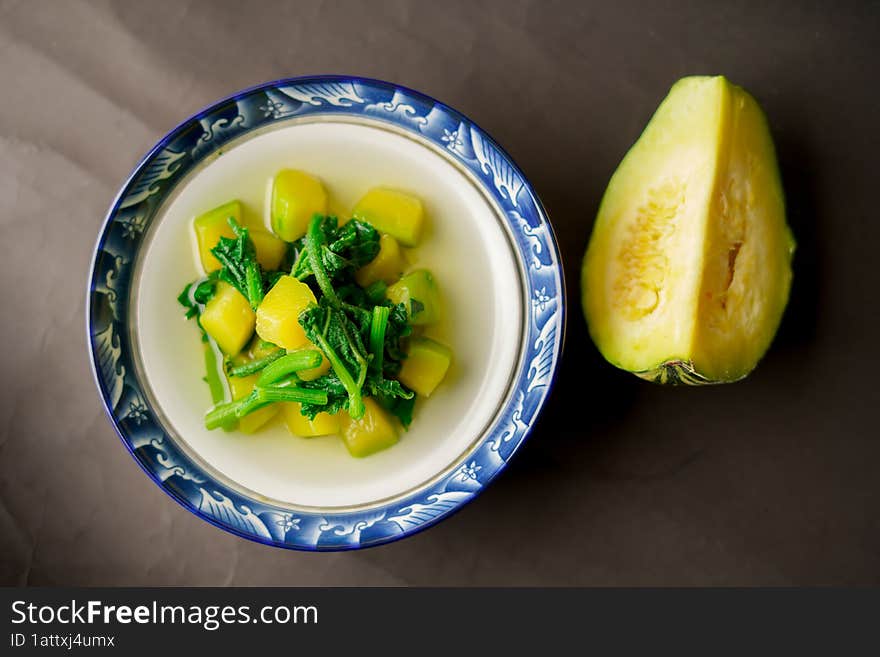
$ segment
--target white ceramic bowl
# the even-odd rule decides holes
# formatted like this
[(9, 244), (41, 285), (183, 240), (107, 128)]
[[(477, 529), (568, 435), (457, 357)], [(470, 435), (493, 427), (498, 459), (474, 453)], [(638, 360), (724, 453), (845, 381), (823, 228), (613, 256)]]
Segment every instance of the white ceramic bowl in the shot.
[[(89, 293), (89, 334), (97, 381), (111, 418), (124, 442), (152, 478), (194, 513), (239, 535), (281, 546), (308, 549), (344, 549), (390, 541), (434, 523), (473, 497), (491, 480), (525, 437), (546, 397), (560, 353), (564, 320), (564, 291), (559, 257), (547, 218), (526, 180), (502, 150), (464, 116), (422, 95), (387, 83), (353, 78), (324, 77), (287, 80), (262, 85), (215, 104), (173, 130), (139, 165), (113, 205), (98, 242)], [(267, 182), (282, 168), (303, 169), (320, 177), (343, 213), (371, 186), (386, 185), (415, 193), (425, 204), (429, 225), (412, 264), (431, 269), (440, 285), (448, 315), (433, 334), (454, 348), (455, 362), (447, 378), (432, 398), (418, 402), (412, 426), (396, 446), (364, 459), (350, 458), (339, 438), (292, 438), (280, 422), (253, 436), (204, 430), (203, 413), (211, 404), (197, 327), (184, 319), (176, 294), (199, 273), (190, 235), (192, 218), (231, 199), (240, 199), (248, 212), (265, 214)]]

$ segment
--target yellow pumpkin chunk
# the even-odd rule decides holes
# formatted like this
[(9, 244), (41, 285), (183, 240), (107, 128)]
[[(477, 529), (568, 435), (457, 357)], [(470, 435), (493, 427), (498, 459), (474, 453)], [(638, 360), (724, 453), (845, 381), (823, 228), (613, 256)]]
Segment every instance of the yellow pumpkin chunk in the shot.
[(412, 324), (418, 326), (436, 324), (442, 317), (442, 303), (439, 290), (433, 275), (427, 270), (422, 269), (408, 273), (386, 290), (386, 297), (395, 304), (403, 303), (406, 309)]
[[(244, 417), (238, 420), (238, 429), (243, 433), (250, 434), (254, 433), (275, 417), (279, 409), (277, 404), (270, 404), (250, 413)], [(228, 377), (229, 385), (233, 400), (236, 401), (247, 397), (253, 390), (259, 375), (259, 374), (243, 377)]]
[(291, 434), (302, 437), (313, 437), (340, 433), (340, 421), (339, 414), (330, 414), (323, 412), (319, 413), (311, 420), (301, 414), (301, 405), (295, 401), (282, 404), (282, 412), (287, 427)]
[(394, 445), (398, 440), (397, 430), (388, 414), (371, 398), (363, 399), (365, 410), (364, 415), (358, 420), (352, 420), (348, 414), (340, 411), (342, 436), (349, 453), (356, 457), (364, 457)]
[(232, 201), (211, 210), (197, 217), (193, 222), (200, 259), (203, 268), (206, 273), (220, 269), (222, 265), (211, 252), (221, 237), (233, 238), (234, 234), (227, 220), (231, 217), (241, 224), (242, 209), (239, 201)]
[(399, 380), (410, 389), (425, 397), (429, 397), (444, 378), (450, 366), (452, 358), (452, 350), (447, 346), (425, 337), (411, 339), (407, 357), (403, 362), (398, 376)]
[(254, 244), (258, 262), (267, 272), (279, 268), (287, 248), (286, 244), (258, 225), (243, 220), (242, 204), (237, 200), (222, 205), (199, 216), (193, 222), (200, 259), (203, 269), (207, 273), (221, 269), (221, 264), (210, 251), (217, 245), (221, 237), (234, 238), (234, 233), (228, 221), (231, 217), (240, 224), (248, 227), (250, 237)]
[(239, 353), (247, 343), (253, 333), (255, 324), (255, 315), (248, 302), (238, 290), (224, 282), (218, 281), (215, 294), (207, 303), (199, 321), (203, 329), (214, 339), (225, 354), (233, 356)]
[(255, 247), (257, 261), (264, 271), (273, 271), (278, 269), (282, 262), (287, 251), (287, 244), (282, 240), (267, 231), (254, 228), (249, 228), (249, 235)]
[(373, 188), (362, 197), (353, 210), (353, 217), (372, 224), (376, 229), (393, 237), (406, 246), (413, 247), (420, 241), (424, 222), (424, 213), (421, 201), (414, 196), (386, 188)]
[(294, 350), (311, 344), (307, 338), (298, 320), (299, 314), (311, 303), (316, 303), (315, 297), (308, 285), (291, 276), (282, 276), (265, 296), (256, 313), (256, 331), (261, 338), (289, 350)]
[(304, 172), (296, 170), (283, 170), (275, 176), (272, 187), (271, 214), (271, 226), (276, 235), (285, 241), (291, 242), (305, 235), (309, 223), (313, 215), (317, 213), (323, 215), (327, 213), (327, 194), (321, 182), (316, 178)]
[(355, 275), (356, 282), (362, 287), (366, 287), (371, 284), (380, 280), (390, 285), (396, 282), (401, 276), (407, 265), (404, 255), (397, 240), (389, 235), (383, 234), (380, 238), (380, 250), (373, 260), (359, 269)]

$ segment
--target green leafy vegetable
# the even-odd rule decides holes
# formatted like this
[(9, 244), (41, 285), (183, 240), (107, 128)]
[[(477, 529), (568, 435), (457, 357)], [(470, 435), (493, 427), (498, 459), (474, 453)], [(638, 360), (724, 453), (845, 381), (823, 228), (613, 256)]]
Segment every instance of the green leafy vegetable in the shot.
[(405, 355), (405, 340), (412, 332), (409, 317), (421, 310), (419, 301), (410, 299), (410, 307), (392, 303), (385, 298), (387, 286), (381, 279), (363, 289), (355, 280), (355, 272), (379, 253), (379, 233), (369, 224), (353, 219), (340, 227), (336, 218), (314, 215), (303, 238), (292, 244), (280, 271), (262, 272), (247, 228), (230, 219), (235, 238), (222, 237), (212, 251), (222, 265), (220, 270), (187, 286), (178, 297), (188, 317), (197, 317), (216, 291), (216, 280), (223, 280), (238, 289), (256, 310), (264, 295), (286, 271), (311, 286), (319, 301), (302, 312), (298, 319), (310, 341), (318, 347), (332, 366), (328, 373), (309, 382), (299, 379), (297, 372), (319, 366), (321, 357), (314, 349), (287, 353), (280, 349), (262, 358), (227, 368), (227, 375), (241, 377), (261, 373), (254, 391), (247, 398), (221, 404), (225, 389), (218, 377), (215, 352), (206, 343), (206, 363), (210, 372), (214, 360), (214, 380), (209, 380), (215, 405), (204, 417), (207, 428), (232, 427), (241, 417), (275, 401), (299, 401), (303, 415), (312, 419), (320, 412), (335, 413), (345, 409), (354, 420), (364, 416), (364, 397), (372, 396), (405, 427), (410, 426), (416, 395), (395, 379)]
[(385, 374), (395, 375), (399, 372), (402, 362), (406, 357), (404, 345), (404, 340), (412, 334), (412, 327), (409, 323), (409, 318), (404, 304), (400, 303), (391, 307), (385, 334), (385, 351), (386, 357), (383, 363), (383, 370)]
[(348, 391), (333, 371), (312, 381), (302, 381), (297, 384), (303, 388), (321, 390), (327, 393), (327, 404), (321, 404), (301, 403), (301, 414), (312, 420), (319, 412), (325, 412), (333, 414), (342, 410), (347, 410), (349, 405), (349, 398)]
[(249, 230), (245, 227), (240, 226), (234, 218), (230, 217), (228, 221), (236, 236), (234, 239), (221, 237), (218, 243), (210, 252), (223, 264), (219, 275), (220, 279), (234, 286), (249, 302), (255, 311), (264, 297), (264, 283), (261, 267), (257, 261), (255, 247), (249, 236)]
[(200, 314), (203, 307), (214, 295), (216, 288), (216, 282), (217, 276), (215, 271), (208, 275), (208, 276), (186, 285), (177, 298), (178, 302), (186, 309), (186, 318), (190, 319)]
[(387, 379), (379, 375), (371, 375), (366, 382), (366, 386), (372, 396), (391, 400), (396, 399), (409, 399), (414, 397), (414, 393), (406, 389), (400, 382), (395, 379)]
[(341, 303), (332, 284), (331, 277), (323, 257), (330, 253), (326, 245), (327, 240), (330, 233), (323, 226), (329, 220), (316, 214), (311, 221), (305, 239), (305, 251), (309, 268), (323, 294), (332, 305), (338, 308)]
[(412, 421), (413, 411), (416, 399), (415, 395), (412, 395), (408, 398), (378, 398), (380, 404), (400, 421), (404, 428), (408, 428)]
[[(185, 318), (189, 319), (200, 316), (206, 304), (214, 295), (216, 288), (217, 272), (213, 272), (207, 276), (186, 285), (177, 298), (178, 302), (186, 309)], [(208, 335), (197, 321), (202, 337), (206, 375), (203, 380), (208, 384), (212, 399), (215, 404), (224, 400), (226, 388), (222, 377), (216, 344)]]
[[(384, 289), (374, 285), (368, 292), (355, 283), (354, 274), (357, 269), (372, 260), (379, 251), (379, 233), (368, 224), (353, 219), (340, 229), (335, 218), (316, 215), (311, 221), (305, 237), (301, 241), (293, 273), (300, 281), (313, 277), (322, 294), (320, 301), (300, 314), (299, 321), (310, 341), (320, 348), (331, 364), (332, 372), (308, 384), (310, 388), (326, 390), (327, 405), (303, 404), (302, 413), (310, 418), (322, 411), (331, 413), (346, 407), (352, 418), (359, 419), (364, 413), (363, 396), (370, 396), (385, 399), (387, 406), (393, 407), (397, 400), (410, 400), (415, 396), (395, 380), (385, 378), (385, 372), (397, 373), (404, 355), (399, 341), (411, 333), (405, 306), (393, 306), (384, 300)], [(411, 411), (400, 414), (405, 420)]]
[(336, 230), (335, 238), (329, 246), (330, 252), (339, 256), (345, 264), (338, 271), (344, 270), (351, 274), (374, 259), (380, 250), (380, 234), (374, 227), (367, 223), (352, 218), (343, 226)]
[(341, 310), (332, 306), (325, 295), (317, 305), (313, 305), (300, 314), (299, 321), (310, 341), (319, 347), (330, 362), (333, 371), (349, 396), (348, 412), (354, 420), (361, 418), (364, 412), (361, 390), (366, 379), (368, 364), (368, 359), (359, 332)]
[(311, 220), (306, 236), (295, 243), (296, 258), (292, 271), (292, 275), (303, 281), (314, 275), (323, 293), (328, 294), (322, 281), (340, 283), (351, 279), (357, 269), (373, 260), (379, 251), (379, 233), (369, 224), (353, 219), (340, 228), (336, 218), (316, 215)]
[[(340, 399), (344, 393), (348, 398), (347, 409), (352, 418), (359, 419), (364, 414), (363, 397), (368, 395), (386, 400), (386, 406), (393, 409), (395, 400), (408, 400), (414, 398), (414, 394), (395, 380), (386, 378), (380, 368), (384, 362), (385, 338), (392, 309), (386, 306), (375, 306), (372, 315), (375, 320), (376, 332), (369, 333), (371, 347), (368, 355), (361, 339), (360, 332), (344, 311), (331, 307), (323, 297), (318, 305), (310, 307), (300, 315), (300, 322), (311, 342), (319, 346), (330, 362), (333, 369), (333, 376), (326, 375), (312, 382), (304, 382), (300, 385), (326, 390), (328, 394), (328, 407), (303, 406), (302, 413), (311, 418), (320, 411), (333, 412), (345, 407)], [(373, 365), (378, 360), (379, 366)], [(404, 411), (403, 418), (408, 416)]]

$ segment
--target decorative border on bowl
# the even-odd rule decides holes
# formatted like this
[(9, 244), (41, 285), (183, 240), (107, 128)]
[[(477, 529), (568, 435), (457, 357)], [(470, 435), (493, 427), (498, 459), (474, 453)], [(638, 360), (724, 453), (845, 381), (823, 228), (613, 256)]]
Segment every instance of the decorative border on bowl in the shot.
[[(534, 191), (511, 159), (493, 140), (464, 115), (420, 93), (388, 82), (343, 76), (318, 76), (279, 80), (242, 91), (203, 110), (174, 129), (147, 154), (128, 179), (106, 217), (96, 247), (91, 270), (86, 319), (93, 371), (107, 412), (122, 441), (149, 476), (184, 507), (218, 527), (248, 539), (281, 547), (310, 550), (354, 549), (389, 542), (427, 528), (467, 503), (497, 475), (526, 438), (551, 388), (562, 347), (565, 318), (565, 291), (559, 252), (549, 221)], [(230, 141), (250, 131), (295, 117), (336, 114), (359, 116), (389, 123), (445, 150), (466, 168), (505, 213), (525, 275), (529, 301), (525, 357), (515, 375), (514, 394), (501, 410), (487, 436), (466, 455), (452, 473), (396, 501), (340, 513), (295, 512), (250, 498), (213, 479), (185, 454), (163, 428), (136, 376), (127, 326), (132, 268), (148, 227), (167, 193), (198, 163)]]

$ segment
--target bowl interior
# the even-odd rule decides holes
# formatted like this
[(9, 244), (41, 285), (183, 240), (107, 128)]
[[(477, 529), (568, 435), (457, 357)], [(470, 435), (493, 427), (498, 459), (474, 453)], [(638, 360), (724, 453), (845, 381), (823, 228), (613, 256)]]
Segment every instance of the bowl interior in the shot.
[[(224, 147), (222, 155), (212, 157), (182, 180), (157, 213), (136, 266), (132, 290), (132, 334), (137, 366), (155, 408), (161, 412), (167, 430), (189, 454), (229, 486), (282, 505), (297, 507), (355, 507), (402, 495), (446, 470), (482, 435), (508, 393), (522, 344), (524, 295), (520, 270), (499, 211), (461, 168), (439, 150), (377, 122), (336, 116), (284, 122), (250, 134)], [(200, 275), (190, 233), (194, 216), (234, 198), (265, 221), (267, 182), (281, 168), (303, 169), (321, 177), (340, 212), (348, 212), (365, 190), (381, 184), (412, 192), (424, 201), (429, 225), (420, 247), (410, 253), (412, 265), (433, 270), (446, 303), (446, 318), (429, 334), (453, 347), (455, 362), (445, 382), (430, 399), (418, 401), (413, 425), (396, 446), (365, 459), (350, 458), (338, 437), (304, 439), (290, 436), (280, 419), (256, 435), (204, 430), (202, 413), (211, 406), (197, 326), (185, 320), (175, 297), (185, 284)]]

